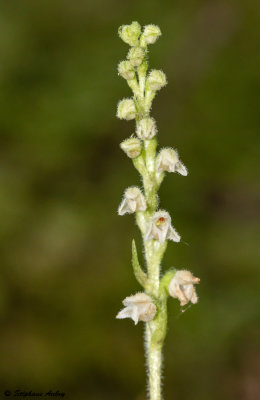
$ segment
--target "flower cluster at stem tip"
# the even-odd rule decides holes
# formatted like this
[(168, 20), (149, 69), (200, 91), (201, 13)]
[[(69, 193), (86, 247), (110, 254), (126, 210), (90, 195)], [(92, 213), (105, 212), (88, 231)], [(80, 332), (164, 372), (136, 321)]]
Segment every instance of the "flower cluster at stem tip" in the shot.
[[(143, 188), (133, 186), (126, 189), (118, 210), (118, 215), (135, 214), (137, 223), (141, 231), (144, 245), (147, 268), (147, 274), (140, 266), (137, 257), (135, 244), (133, 248), (133, 266), (135, 275), (138, 281), (143, 287), (145, 291), (126, 298), (123, 302), (124, 308), (118, 313), (117, 318), (132, 318), (136, 325), (139, 320), (149, 323), (156, 315), (157, 311), (158, 291), (153, 290), (153, 284), (150, 278), (152, 267), (148, 265), (153, 263), (153, 259), (160, 263), (168, 241), (180, 242), (181, 237), (172, 225), (172, 221), (170, 215), (167, 211), (158, 209), (159, 199), (157, 193), (166, 173), (177, 173), (186, 177), (189, 172), (180, 159), (177, 150), (170, 148), (164, 148), (157, 152), (157, 136), (158, 130), (154, 118), (150, 117), (150, 113), (153, 100), (158, 91), (167, 84), (167, 78), (163, 71), (154, 69), (148, 72), (148, 46), (155, 43), (161, 35), (161, 31), (158, 26), (150, 24), (142, 28), (138, 22), (133, 22), (129, 25), (124, 25), (119, 28), (119, 37), (130, 46), (126, 59), (120, 62), (118, 66), (118, 74), (126, 81), (133, 93), (133, 97), (120, 100), (117, 107), (117, 117), (122, 120), (135, 120), (136, 124), (134, 133), (120, 144), (121, 149), (132, 160), (135, 167), (142, 177)], [(160, 281), (159, 292), (166, 296), (170, 296), (179, 300), (182, 307), (189, 302), (195, 304), (198, 300), (194, 285), (199, 283), (199, 278), (195, 278), (190, 271), (171, 269), (164, 274)]]

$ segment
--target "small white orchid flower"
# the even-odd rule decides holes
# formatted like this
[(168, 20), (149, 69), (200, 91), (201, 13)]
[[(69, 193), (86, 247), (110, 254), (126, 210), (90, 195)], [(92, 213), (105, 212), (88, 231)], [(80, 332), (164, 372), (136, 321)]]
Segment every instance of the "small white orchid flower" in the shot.
[(154, 317), (156, 313), (156, 307), (153, 303), (152, 298), (144, 293), (141, 292), (126, 298), (123, 301), (123, 305), (126, 307), (118, 313), (116, 317), (118, 319), (130, 318), (135, 322), (135, 326), (140, 320), (146, 322), (151, 321)]
[(142, 149), (142, 145), (141, 141), (137, 138), (133, 137), (130, 137), (122, 142), (120, 145), (121, 149), (126, 153), (128, 157), (133, 158), (134, 158), (138, 157), (141, 153)]
[(135, 21), (136, 22), (133, 22), (129, 25), (124, 25), (120, 27), (118, 32), (120, 37), (123, 41), (131, 46), (138, 46), (139, 42), (139, 39), (138, 39), (141, 33), (141, 27), (139, 23)]
[(156, 123), (154, 119), (152, 118), (143, 118), (139, 123), (137, 129), (137, 135), (140, 139), (145, 140), (149, 140), (153, 138), (156, 135), (157, 131)]
[(147, 207), (146, 202), (144, 196), (141, 191), (138, 187), (130, 187), (125, 191), (123, 199), (119, 207), (118, 212), (119, 215), (123, 215), (127, 213), (133, 213), (139, 211), (145, 211)]
[(171, 222), (171, 218), (168, 212), (161, 210), (157, 212), (152, 216), (145, 238), (145, 240), (150, 240), (154, 239), (159, 240), (160, 244), (166, 241), (167, 240), (171, 240), (177, 242), (179, 242), (181, 237), (180, 236), (174, 228), (172, 227)]
[(157, 70), (152, 70), (148, 76), (147, 81), (147, 83), (151, 90), (157, 91), (159, 90), (167, 84), (167, 81), (166, 76), (163, 71)]
[(151, 44), (155, 43), (157, 39), (161, 36), (161, 31), (159, 27), (155, 25), (149, 24), (151, 25), (146, 25), (144, 28), (143, 37), (143, 39), (147, 44)]
[(134, 68), (130, 62), (131, 61), (121, 61), (118, 66), (118, 74), (124, 78), (124, 79), (129, 80), (134, 79), (135, 75), (135, 71)]
[(132, 47), (129, 51), (127, 57), (134, 68), (140, 66), (145, 56), (145, 54), (144, 50), (140, 47)]
[(117, 108), (117, 117), (120, 119), (130, 120), (135, 118), (136, 114), (136, 110), (134, 102), (131, 98), (127, 98), (120, 101), (119, 102)]
[(173, 149), (169, 148), (165, 148), (160, 151), (160, 152), (157, 158), (156, 163), (156, 168), (158, 172), (164, 172), (162, 171), (173, 172), (177, 172), (183, 176), (187, 176), (188, 172), (187, 169), (181, 161), (180, 161), (178, 153)]
[(190, 302), (194, 304), (198, 302), (198, 297), (194, 285), (200, 283), (200, 279), (194, 276), (190, 271), (186, 270), (177, 271), (169, 285), (169, 294), (174, 298), (179, 299), (181, 307)]

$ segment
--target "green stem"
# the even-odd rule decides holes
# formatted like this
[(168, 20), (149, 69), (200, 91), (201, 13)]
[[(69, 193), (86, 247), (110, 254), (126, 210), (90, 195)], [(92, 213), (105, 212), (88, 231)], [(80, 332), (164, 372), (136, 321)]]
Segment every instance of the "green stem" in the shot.
[(145, 339), (146, 341), (146, 355), (148, 367), (148, 373), (149, 395), (150, 400), (162, 400), (161, 386), (162, 388), (161, 381), (162, 357), (162, 350), (165, 337), (166, 333), (167, 323), (167, 296), (164, 291), (164, 294), (158, 298), (156, 302), (157, 308), (157, 313), (155, 318), (151, 321), (146, 323)]
[(161, 400), (161, 380), (162, 358), (162, 345), (158, 346), (153, 345), (152, 336), (153, 338), (153, 333), (156, 329), (155, 323), (153, 321), (146, 323), (145, 339), (146, 343), (146, 355), (148, 367), (148, 380), (149, 396), (150, 400)]

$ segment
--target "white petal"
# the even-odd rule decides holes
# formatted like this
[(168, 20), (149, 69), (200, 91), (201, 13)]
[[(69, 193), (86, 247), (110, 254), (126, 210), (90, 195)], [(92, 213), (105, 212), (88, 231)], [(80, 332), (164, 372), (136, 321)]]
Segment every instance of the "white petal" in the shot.
[(131, 310), (129, 307), (127, 307), (123, 309), (117, 314), (116, 318), (119, 319), (131, 318), (132, 311)]
[(175, 172), (176, 168), (176, 163), (174, 161), (170, 160), (169, 159), (167, 164), (165, 164), (166, 169), (165, 167), (165, 170), (170, 173), (172, 172)]
[[(118, 210), (118, 214), (121, 216), (128, 213), (131, 213), (135, 212), (136, 202), (134, 202), (131, 200), (124, 198), (123, 199), (120, 205)], [(130, 204), (128, 202), (132, 202), (134, 203)], [(133, 210), (134, 207), (134, 212)]]
[(157, 228), (156, 230), (158, 235), (158, 239), (160, 243), (164, 243), (166, 239), (168, 227), (166, 226), (165, 225), (163, 229), (159, 229)]
[(184, 176), (187, 176), (188, 172), (188, 171), (184, 164), (179, 161), (180, 162), (176, 163), (176, 171), (180, 174)]
[(175, 242), (180, 242), (181, 237), (175, 229), (171, 226), (170, 226), (168, 230), (168, 232), (167, 239), (171, 240)]
[(136, 200), (128, 199), (127, 201), (128, 207), (130, 211), (128, 212), (133, 213), (136, 211), (137, 204)]
[(138, 307), (136, 306), (135, 305), (132, 309), (131, 317), (135, 324), (136, 325), (137, 325), (139, 318), (139, 316), (140, 312)]
[(118, 213), (119, 215), (123, 215), (129, 212), (128, 209), (127, 202), (125, 198), (124, 198), (121, 203), (118, 209)]
[(141, 195), (138, 200), (140, 200), (137, 203), (136, 211), (145, 211), (146, 209), (147, 208), (145, 199), (143, 195)]
[(195, 304), (198, 302), (198, 297), (196, 292), (194, 288), (193, 296), (192, 294), (191, 301), (194, 305)]
[(151, 222), (148, 228), (147, 232), (145, 236), (145, 240), (151, 240), (153, 239), (152, 230), (152, 224)]
[(183, 285), (183, 288), (186, 298), (190, 301), (194, 293), (194, 286), (191, 284), (186, 284), (188, 285)]

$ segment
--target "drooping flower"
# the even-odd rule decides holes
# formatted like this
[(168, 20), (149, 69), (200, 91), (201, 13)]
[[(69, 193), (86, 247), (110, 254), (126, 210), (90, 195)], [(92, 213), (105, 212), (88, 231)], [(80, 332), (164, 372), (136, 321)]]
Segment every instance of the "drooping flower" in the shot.
[(137, 135), (140, 139), (145, 140), (149, 140), (153, 138), (156, 135), (157, 131), (156, 123), (154, 119), (152, 118), (143, 118), (139, 123), (137, 127)]
[(142, 144), (140, 140), (138, 138), (134, 137), (131, 137), (121, 142), (120, 146), (122, 150), (126, 153), (128, 157), (132, 158), (136, 158), (137, 157), (141, 154), (142, 148)]
[(136, 110), (134, 102), (132, 99), (123, 99), (118, 103), (117, 112), (117, 116), (119, 119), (123, 119), (130, 120), (135, 118), (136, 114)]
[(198, 297), (194, 285), (200, 283), (200, 279), (194, 276), (190, 271), (186, 270), (178, 270), (175, 274), (169, 285), (169, 293), (173, 298), (177, 298), (180, 302), (180, 305), (183, 306), (190, 302), (194, 304), (198, 302)]
[(135, 21), (136, 22), (133, 22), (129, 25), (124, 25), (119, 28), (118, 32), (120, 37), (123, 41), (131, 46), (138, 46), (139, 42), (139, 40), (138, 39), (141, 33), (141, 27), (139, 23)]
[(156, 168), (158, 172), (164, 172), (162, 171), (173, 172), (177, 172), (185, 177), (188, 173), (187, 169), (181, 161), (180, 162), (179, 156), (176, 150), (169, 148), (165, 148), (160, 151), (156, 161)]
[(144, 50), (140, 47), (132, 47), (129, 51), (127, 57), (134, 68), (140, 66), (143, 60), (145, 55)]
[(130, 187), (125, 191), (123, 199), (119, 207), (118, 212), (119, 215), (123, 215), (127, 213), (133, 213), (139, 211), (145, 211), (146, 209), (146, 202), (144, 196), (141, 191), (138, 187)]
[(145, 238), (145, 240), (150, 240), (155, 239), (159, 241), (161, 243), (165, 242), (167, 240), (173, 240), (171, 241), (179, 242), (181, 237), (180, 236), (174, 228), (172, 227), (171, 222), (171, 218), (168, 212), (161, 210), (156, 212), (155, 212), (151, 219)]
[(167, 84), (167, 81), (166, 76), (163, 71), (159, 70), (152, 70), (149, 75), (147, 79), (147, 83), (149, 86), (151, 90), (157, 91), (159, 90)]
[(118, 74), (124, 78), (124, 79), (129, 80), (134, 79), (135, 75), (135, 71), (133, 66), (130, 61), (121, 61), (118, 66)]
[(156, 313), (156, 307), (152, 300), (152, 298), (146, 294), (141, 292), (131, 296), (125, 298), (122, 303), (126, 307), (117, 314), (116, 318), (119, 319), (130, 318), (135, 322), (135, 326), (140, 320), (146, 322), (151, 321), (154, 317)]
[(161, 34), (161, 31), (159, 27), (155, 25), (151, 24), (150, 25), (146, 25), (144, 28), (144, 31), (142, 37), (147, 44), (151, 44), (155, 43)]

